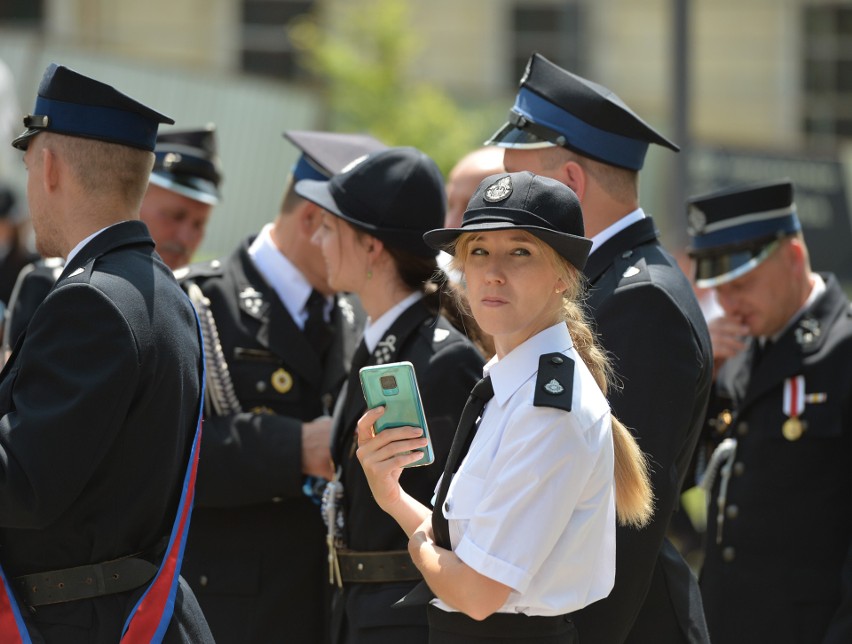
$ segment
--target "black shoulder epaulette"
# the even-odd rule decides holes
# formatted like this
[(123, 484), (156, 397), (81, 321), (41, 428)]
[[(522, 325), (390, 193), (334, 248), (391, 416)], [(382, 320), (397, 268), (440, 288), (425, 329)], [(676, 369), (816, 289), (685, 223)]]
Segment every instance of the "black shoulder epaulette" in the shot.
[(220, 274), (222, 273), (222, 261), (219, 259), (212, 260), (193, 264), (174, 270), (175, 280), (182, 281), (199, 277), (207, 277)]
[(534, 396), (534, 406), (559, 408), (569, 412), (572, 408), (574, 369), (574, 360), (565, 356), (560, 352), (544, 354), (540, 356)]

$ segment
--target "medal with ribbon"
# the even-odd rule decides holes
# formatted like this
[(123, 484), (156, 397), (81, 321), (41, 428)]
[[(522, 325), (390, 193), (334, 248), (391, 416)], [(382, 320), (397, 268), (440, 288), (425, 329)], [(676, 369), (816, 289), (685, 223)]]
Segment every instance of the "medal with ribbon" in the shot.
[(782, 426), (782, 434), (789, 441), (796, 441), (800, 439), (805, 429), (804, 424), (800, 417), (804, 410), (806, 397), (805, 394), (805, 380), (803, 374), (792, 378), (785, 378), (783, 396), (783, 405), (782, 410), (787, 419)]

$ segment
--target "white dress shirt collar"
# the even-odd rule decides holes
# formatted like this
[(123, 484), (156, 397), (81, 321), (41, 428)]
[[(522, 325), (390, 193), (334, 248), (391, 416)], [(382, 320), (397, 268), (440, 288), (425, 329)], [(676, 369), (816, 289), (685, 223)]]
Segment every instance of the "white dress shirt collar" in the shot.
[(395, 305), (381, 316), (375, 322), (368, 319), (364, 334), (364, 340), (368, 350), (371, 354), (386, 332), (402, 313), (425, 295), (421, 292), (413, 292)]
[(590, 254), (596, 251), (604, 243), (629, 226), (645, 218), (646, 217), (642, 208), (638, 208), (620, 219), (611, 225), (592, 237), (592, 245)]
[[(257, 269), (265, 280), (273, 289), (293, 320), (302, 329), (307, 318), (306, 303), (313, 289), (303, 275), (277, 247), (271, 237), (272, 224), (266, 224), (249, 247), (248, 253)], [(326, 316), (333, 304), (332, 298), (327, 298)]]

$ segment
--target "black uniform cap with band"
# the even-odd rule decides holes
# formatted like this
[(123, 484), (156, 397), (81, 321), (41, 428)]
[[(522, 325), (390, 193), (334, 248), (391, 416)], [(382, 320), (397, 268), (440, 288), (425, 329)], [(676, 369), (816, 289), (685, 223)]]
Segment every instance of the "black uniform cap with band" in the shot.
[(296, 193), (382, 241), (387, 246), (425, 257), (434, 257), (438, 253), (423, 242), (423, 234), (442, 224), (446, 207), (443, 179), (440, 171), (432, 159), (419, 150), (409, 147), (396, 147), (369, 154), (354, 161), (346, 168), (326, 182), (308, 179), (300, 180), (295, 187)]
[(203, 128), (197, 129), (171, 130), (157, 135), (155, 150), (155, 162), (150, 178), (151, 183), (203, 203), (215, 205), (220, 201), (221, 196), (219, 188), (222, 181), (221, 167), (217, 151), (215, 127), (212, 123)]
[(688, 229), (692, 242), (688, 252), (695, 261), (696, 267), (695, 282), (701, 288), (713, 287), (733, 280), (751, 271), (773, 253), (779, 239), (795, 234), (801, 230), (793, 198), (793, 185), (788, 179), (740, 186), (689, 198), (688, 203)]
[(565, 70), (535, 52), (529, 60), (508, 120), (485, 144), (508, 148), (533, 149), (558, 145), (607, 164), (637, 171), (642, 168), (649, 144), (657, 144), (678, 152), (678, 147), (648, 125), (615, 94), (607, 88)]
[(21, 150), (26, 150), (31, 138), (43, 131), (119, 144), (148, 151), (154, 151), (158, 127), (160, 123), (173, 124), (173, 120), (125, 95), (108, 85), (80, 74), (63, 66), (52, 63), (46, 69), (40, 84), (33, 113), (24, 118), (24, 125), (28, 129), (13, 140), (12, 145)]
[(424, 235), (424, 241), (433, 248), (453, 253), (455, 240), (464, 233), (517, 229), (524, 230), (538, 237), (579, 270), (584, 268), (592, 244), (591, 240), (585, 237), (581, 206), (578, 198), (574, 191), (557, 180), (524, 171), (513, 173), (502, 173), (489, 176), (482, 181), (470, 200), (460, 228), (445, 228), (430, 231)]
[(283, 136), (302, 152), (291, 171), (295, 182), (305, 179), (312, 179), (326, 181), (341, 171), (356, 159), (376, 151), (387, 149), (386, 145), (368, 134), (289, 130), (284, 132)]

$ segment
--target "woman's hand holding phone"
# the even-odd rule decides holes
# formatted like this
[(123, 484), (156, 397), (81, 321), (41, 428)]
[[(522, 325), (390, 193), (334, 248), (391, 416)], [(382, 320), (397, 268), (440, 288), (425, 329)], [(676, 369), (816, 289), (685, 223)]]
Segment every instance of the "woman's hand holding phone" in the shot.
[(421, 451), (428, 443), (421, 428), (408, 426), (388, 428), (376, 434), (373, 426), (385, 412), (385, 408), (381, 406), (368, 410), (357, 423), (357, 438), (358, 448), (356, 454), (364, 470), (373, 495), (379, 506), (386, 511), (398, 501), (402, 492), (398, 481), (403, 468), (421, 459), (423, 455)]

